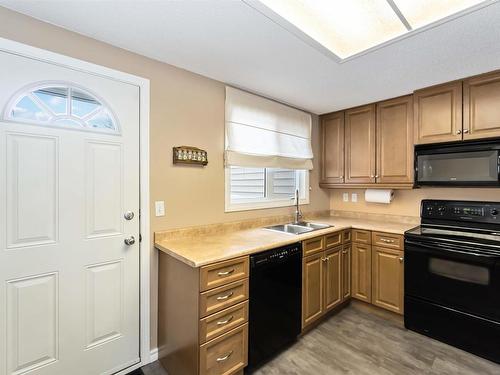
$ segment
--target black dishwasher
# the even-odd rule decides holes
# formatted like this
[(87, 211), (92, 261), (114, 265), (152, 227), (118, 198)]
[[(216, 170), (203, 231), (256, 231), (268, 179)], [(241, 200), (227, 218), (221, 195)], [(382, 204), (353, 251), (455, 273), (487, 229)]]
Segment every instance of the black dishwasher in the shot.
[(249, 359), (248, 372), (259, 366), (290, 344), (295, 341), (301, 330), (302, 264), (302, 251), (301, 244), (297, 243), (260, 253), (250, 256), (250, 300), (249, 323)]

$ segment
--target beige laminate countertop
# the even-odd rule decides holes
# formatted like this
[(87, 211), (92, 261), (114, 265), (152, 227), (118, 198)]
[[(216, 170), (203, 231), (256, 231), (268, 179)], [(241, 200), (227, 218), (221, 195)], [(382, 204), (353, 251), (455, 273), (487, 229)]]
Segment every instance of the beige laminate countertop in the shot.
[(270, 249), (346, 229), (352, 228), (398, 234), (402, 234), (407, 230), (415, 227), (415, 223), (401, 223), (382, 221), (365, 220), (354, 218), (346, 218), (333, 216), (310, 220), (314, 222), (333, 225), (333, 227), (297, 235), (277, 232), (261, 228), (228, 232), (228, 233), (178, 238), (159, 241), (155, 242), (155, 247), (164, 252), (192, 267), (198, 267), (217, 262)]

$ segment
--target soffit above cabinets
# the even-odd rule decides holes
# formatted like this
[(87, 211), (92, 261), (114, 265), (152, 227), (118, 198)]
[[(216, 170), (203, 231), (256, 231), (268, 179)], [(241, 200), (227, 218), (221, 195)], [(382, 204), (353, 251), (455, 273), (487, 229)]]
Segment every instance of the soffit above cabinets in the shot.
[[(41, 20), (142, 55), (317, 114), (325, 113), (408, 94), (418, 89), (500, 68), (500, 2), (491, 0), (477, 4), (463, 11), (450, 6), (463, 0), (392, 0), (415, 30), (409, 33), (387, 0), (372, 0), (388, 19), (383, 25), (377, 24), (376, 29), (382, 33), (389, 32), (391, 39), (371, 48), (361, 36), (355, 35), (360, 44), (356, 50), (370, 48), (343, 59), (257, 0), (157, 1), (96, 1), (76, 0), (64, 2), (53, 0), (34, 1), (26, 0), (0, 0), (0, 5)], [(455, 14), (429, 26), (420, 26), (422, 22), (433, 22), (433, 17), (442, 19), (444, 15), (439, 8), (428, 14), (420, 11), (430, 9), (437, 4), (446, 4), (445, 10), (458, 10)], [(20, 28), (21, 38), (36, 42), (46, 33), (37, 33), (36, 23), (29, 23), (30, 27)], [(16, 18), (9, 11), (0, 9), (0, 22), (6, 30), (16, 29)], [(102, 58), (93, 51), (85, 52), (78, 51), (77, 56), (87, 56), (93, 63), (110, 64), (109, 58)], [(141, 67), (132, 73), (148, 76), (152, 70)], [(189, 95), (187, 91), (170, 85), (166, 89)], [(54, 50), (60, 51), (61, 42), (53, 38)], [(80, 46), (65, 43), (64, 50), (72, 48), (76, 51)], [(120, 69), (121, 58), (116, 58), (114, 68)], [(344, 0), (323, 0), (335, 3), (352, 3)], [(411, 6), (416, 2), (423, 5), (417, 9)], [(16, 35), (11, 31), (3, 33), (3, 35)], [(361, 20), (373, 17), (365, 14)], [(380, 42), (369, 39), (371, 44)], [(344, 54), (352, 53), (345, 49)]]

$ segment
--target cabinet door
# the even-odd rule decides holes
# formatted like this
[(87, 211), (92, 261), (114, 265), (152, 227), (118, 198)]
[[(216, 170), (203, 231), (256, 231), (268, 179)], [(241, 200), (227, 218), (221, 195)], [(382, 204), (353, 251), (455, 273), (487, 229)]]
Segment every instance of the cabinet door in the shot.
[(388, 249), (374, 246), (372, 249), (372, 303), (380, 307), (402, 314), (403, 312), (403, 252), (398, 250)]
[(377, 170), (376, 177), (376, 183), (411, 183), (413, 180), (413, 100), (412, 96), (406, 96), (404, 97), (386, 101), (377, 104), (376, 147)]
[(303, 269), (302, 292), (302, 326), (303, 328), (317, 319), (323, 314), (323, 260), (324, 252), (318, 254), (303, 258)]
[(371, 245), (354, 243), (352, 245), (352, 272), (351, 276), (352, 284), (352, 297), (369, 303), (371, 302), (372, 276), (371, 270), (372, 264)]
[(415, 144), (462, 140), (462, 82), (458, 81), (416, 91), (414, 92), (414, 112)]
[(321, 169), (321, 183), (344, 183), (344, 112), (338, 112), (322, 117), (321, 123), (321, 158), (322, 162)]
[(341, 260), (342, 246), (339, 246), (330, 250), (326, 251), (325, 261), (324, 290), (325, 297), (324, 298), (325, 306), (324, 310), (329, 311), (342, 302), (342, 262)]
[(496, 137), (500, 136), (500, 72), (493, 73), (471, 78), (464, 82), (464, 139), (473, 139), (489, 137)]
[(345, 183), (375, 183), (375, 104), (361, 107), (345, 111), (345, 162), (346, 174)]
[(343, 246), (341, 261), (342, 263), (342, 299), (345, 300), (351, 296), (351, 244)]

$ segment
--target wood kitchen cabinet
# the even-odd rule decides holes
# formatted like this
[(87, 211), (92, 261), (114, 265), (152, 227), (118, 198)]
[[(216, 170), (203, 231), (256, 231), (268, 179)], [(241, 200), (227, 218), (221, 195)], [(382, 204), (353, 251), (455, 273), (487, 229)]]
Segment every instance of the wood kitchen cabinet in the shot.
[(325, 258), (324, 290), (324, 301), (325, 311), (329, 311), (338, 305), (343, 301), (342, 275), (342, 246), (337, 247), (326, 251)]
[(500, 136), (500, 72), (495, 72), (470, 78), (464, 81), (463, 90), (463, 109), (464, 113), (463, 124), (463, 140)]
[(403, 289), (403, 251), (376, 246), (373, 246), (372, 251), (372, 304), (403, 315), (403, 300), (404, 296)]
[(324, 309), (323, 296), (323, 287), (324, 283), (323, 278), (323, 269), (324, 271), (323, 261), (324, 253), (318, 253), (320, 254), (313, 255), (303, 258), (303, 268), (302, 297), (303, 301), (302, 306), (302, 326), (305, 327), (323, 315)]
[(413, 96), (407, 96), (378, 103), (376, 112), (377, 116), (376, 127), (376, 182), (389, 184), (410, 183), (413, 181)]
[(462, 140), (462, 81), (456, 81), (441, 85), (423, 89), (414, 92), (414, 115), (415, 137), (415, 143), (419, 144)]
[[(340, 231), (324, 236), (317, 237), (303, 241), (303, 245), (302, 296), (302, 327), (303, 329), (320, 318), (326, 313), (332, 310), (350, 297), (351, 290), (350, 273), (350, 265), (351, 247), (350, 243), (341, 244), (344, 238), (349, 237), (345, 235), (347, 231), (341, 232)], [(309, 255), (312, 248), (317, 249), (317, 244), (322, 244), (323, 250), (312, 255)], [(330, 248), (327, 244), (331, 244)]]
[(342, 251), (342, 255), (341, 259), (342, 263), (342, 272), (341, 270), (342, 278), (342, 299), (345, 300), (351, 297), (351, 292), (351, 244), (343, 245)]
[(369, 105), (345, 111), (345, 183), (375, 183), (375, 133), (376, 109), (375, 105)]
[(321, 124), (321, 183), (344, 183), (344, 112), (337, 112), (322, 117)]
[(371, 288), (372, 282), (371, 277), (372, 263), (371, 244), (356, 243), (352, 243), (352, 272), (351, 276), (352, 284), (352, 297), (366, 302), (371, 303)]

